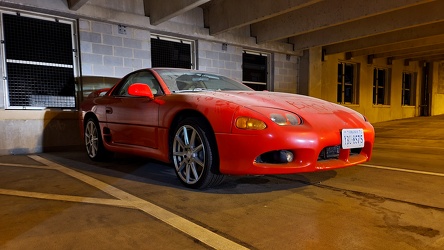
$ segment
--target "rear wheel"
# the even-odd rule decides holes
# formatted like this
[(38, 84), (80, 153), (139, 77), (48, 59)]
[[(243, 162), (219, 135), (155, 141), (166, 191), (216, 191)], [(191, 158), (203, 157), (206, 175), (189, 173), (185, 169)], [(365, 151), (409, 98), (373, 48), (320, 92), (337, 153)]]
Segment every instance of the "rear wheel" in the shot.
[(224, 179), (224, 175), (218, 174), (218, 159), (216, 145), (213, 134), (208, 134), (210, 130), (205, 120), (201, 118), (186, 118), (180, 122), (176, 128), (171, 142), (172, 150), (172, 162), (174, 163), (176, 174), (181, 182), (187, 187), (197, 189), (201, 189), (220, 184)]
[(102, 139), (99, 125), (96, 119), (92, 118), (88, 118), (88, 119), (85, 125), (84, 132), (84, 137), (87, 153), (90, 159), (97, 161), (99, 160), (103, 160), (105, 157), (110, 155), (110, 153), (104, 148)]

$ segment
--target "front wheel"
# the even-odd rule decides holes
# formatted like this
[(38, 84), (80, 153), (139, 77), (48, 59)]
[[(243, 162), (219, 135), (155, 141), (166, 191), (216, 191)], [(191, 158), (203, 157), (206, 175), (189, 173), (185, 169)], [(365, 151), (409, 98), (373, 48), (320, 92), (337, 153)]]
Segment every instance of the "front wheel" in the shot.
[(224, 179), (224, 175), (218, 174), (218, 157), (214, 135), (206, 133), (211, 133), (209, 127), (204, 119), (200, 118), (186, 118), (179, 123), (175, 130), (174, 136), (171, 143), (172, 149), (172, 162), (174, 163), (176, 174), (181, 182), (187, 187), (197, 189), (201, 189), (220, 184)]

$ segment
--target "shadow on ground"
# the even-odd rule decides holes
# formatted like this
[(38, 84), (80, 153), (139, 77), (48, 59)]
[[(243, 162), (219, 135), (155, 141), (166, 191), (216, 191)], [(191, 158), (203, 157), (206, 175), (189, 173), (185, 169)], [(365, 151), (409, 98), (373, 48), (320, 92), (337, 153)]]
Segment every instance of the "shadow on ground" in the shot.
[[(43, 154), (42, 156), (50, 160), (58, 163), (70, 168), (84, 172), (89, 172), (129, 180), (179, 189), (188, 189), (183, 186), (178, 179), (172, 166), (167, 164), (144, 158), (126, 155), (116, 155), (106, 161), (100, 162), (95, 162), (89, 159), (84, 151), (78, 151), (74, 152), (56, 152)], [(203, 190), (194, 190), (197, 192), (204, 192), (218, 194), (235, 194), (258, 193), (270, 192), (298, 188), (302, 188), (308, 185), (316, 184), (335, 177), (337, 171), (325, 171), (323, 172), (284, 175), (235, 176), (227, 176), (226, 180), (221, 184), (217, 186)]]

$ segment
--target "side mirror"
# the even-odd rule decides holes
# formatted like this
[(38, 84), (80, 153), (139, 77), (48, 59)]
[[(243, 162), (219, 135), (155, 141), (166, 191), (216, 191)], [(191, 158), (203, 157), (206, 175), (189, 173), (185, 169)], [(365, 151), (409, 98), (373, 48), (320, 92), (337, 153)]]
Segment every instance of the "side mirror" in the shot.
[(128, 89), (128, 94), (134, 96), (144, 97), (148, 97), (150, 99), (154, 99), (154, 95), (148, 85), (141, 83), (135, 83), (131, 85), (130, 85)]

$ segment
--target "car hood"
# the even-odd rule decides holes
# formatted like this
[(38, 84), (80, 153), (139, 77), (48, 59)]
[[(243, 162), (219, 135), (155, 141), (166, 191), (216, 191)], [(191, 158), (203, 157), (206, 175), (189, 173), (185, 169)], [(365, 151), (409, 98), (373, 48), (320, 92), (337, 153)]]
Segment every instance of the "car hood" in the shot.
[(313, 114), (328, 114), (335, 113), (339, 111), (354, 113), (358, 113), (350, 109), (337, 104), (316, 98), (302, 95), (278, 92), (258, 91), (207, 91), (202, 91), (195, 94), (204, 96), (207, 98), (215, 98), (253, 109), (256, 107), (272, 108), (294, 112), (301, 115), (306, 113)]
[(200, 92), (192, 92), (196, 95), (205, 99), (214, 98), (220, 101), (231, 103), (245, 107), (260, 113), (268, 117), (271, 111), (270, 109), (275, 109), (294, 113), (300, 116), (305, 121), (303, 122), (322, 129), (327, 129), (343, 127), (355, 128), (371, 126), (366, 121), (365, 117), (357, 112), (349, 108), (323, 100), (312, 97), (296, 94), (276, 92), (260, 91), (204, 91)]

